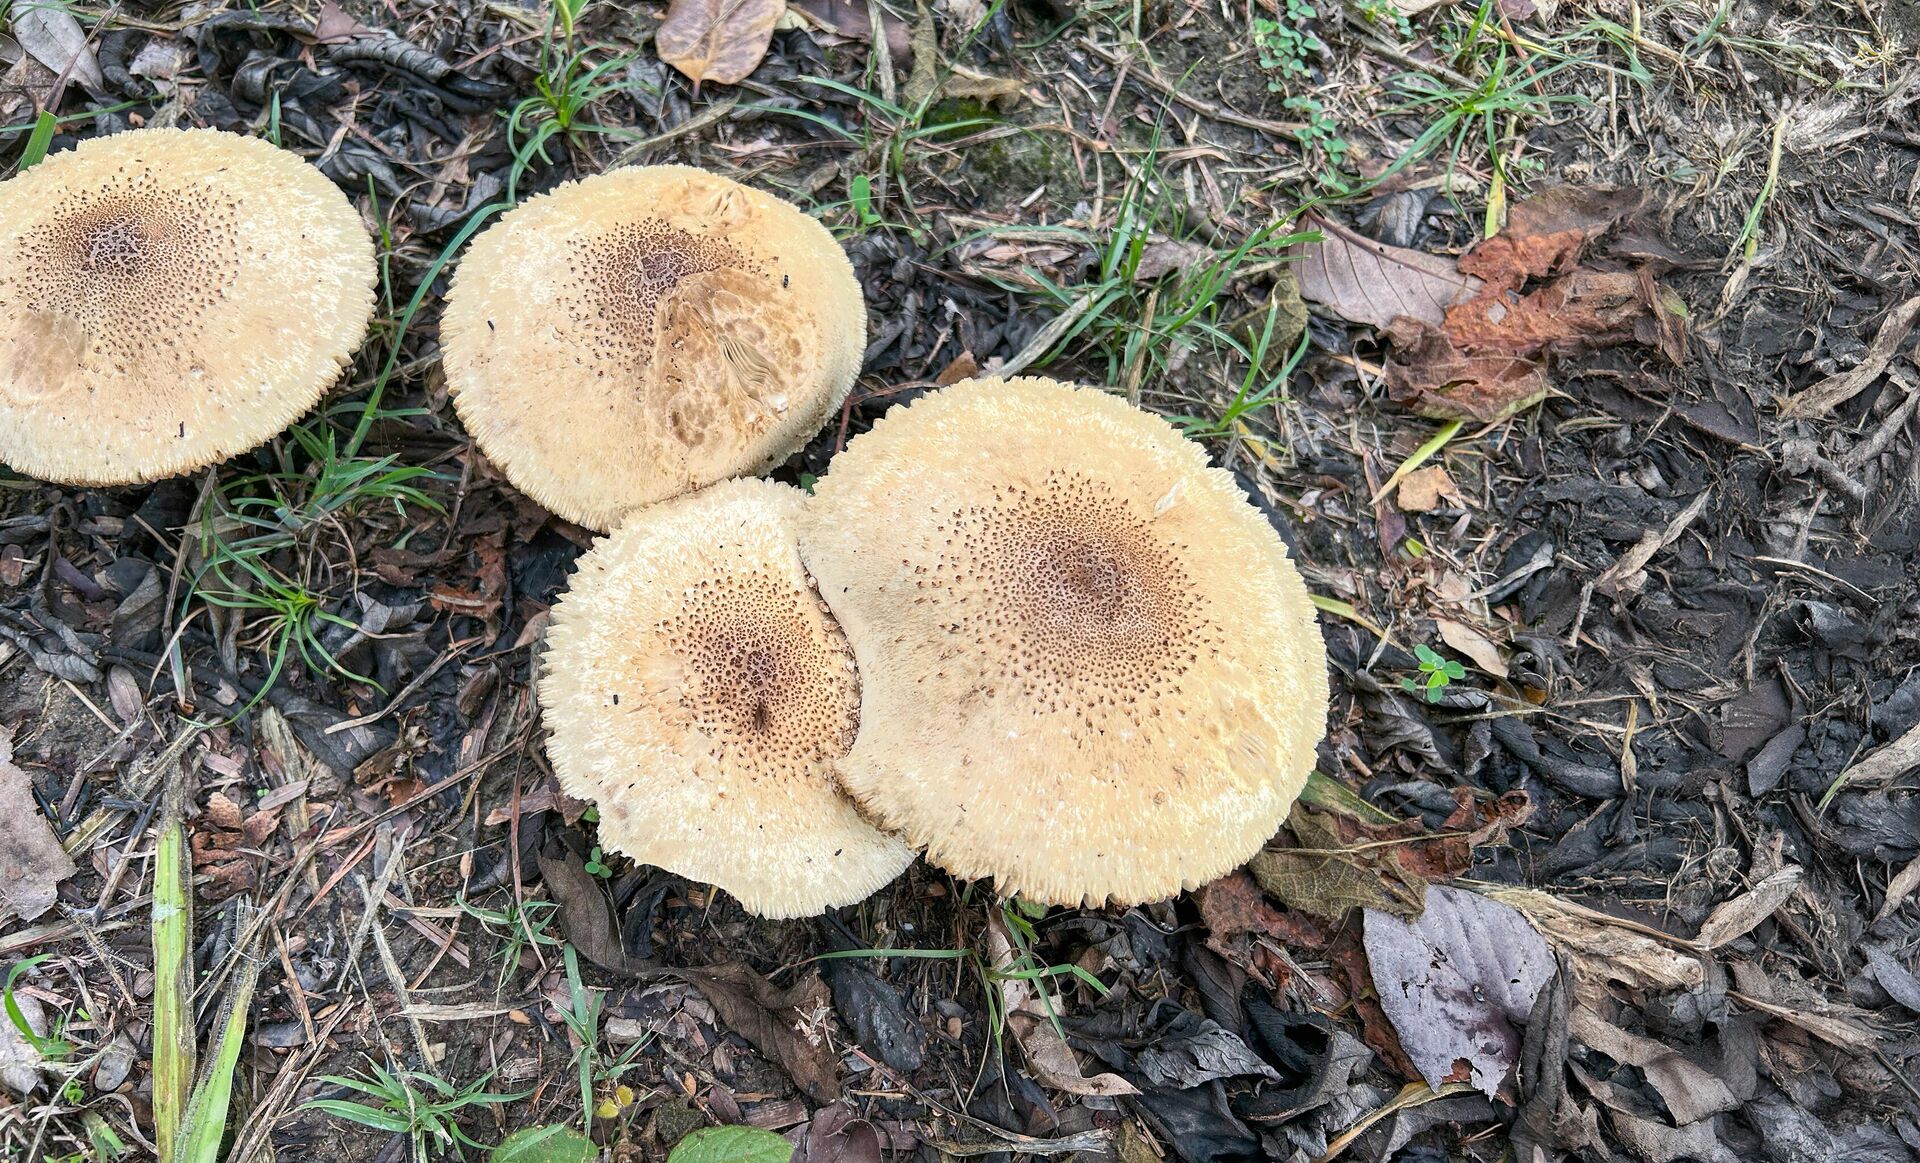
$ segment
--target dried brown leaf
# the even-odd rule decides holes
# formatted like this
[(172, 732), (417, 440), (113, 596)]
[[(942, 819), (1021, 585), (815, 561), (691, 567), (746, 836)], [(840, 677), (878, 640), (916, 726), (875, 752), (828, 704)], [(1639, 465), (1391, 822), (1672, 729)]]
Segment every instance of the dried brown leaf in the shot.
[(1572, 1011), (1569, 1026), (1573, 1038), (1619, 1062), (1640, 1068), (1666, 1104), (1676, 1123), (1685, 1125), (1720, 1112), (1736, 1109), (1740, 1102), (1722, 1079), (1696, 1064), (1663, 1043), (1622, 1030), (1605, 1021), (1595, 1010), (1581, 1005)]
[(1801, 867), (1788, 864), (1761, 880), (1749, 890), (1716, 906), (1703, 923), (1698, 936), (1698, 944), (1705, 949), (1715, 949), (1744, 935), (1772, 916), (1797, 892), (1803, 878)]
[(1444, 466), (1433, 465), (1410, 472), (1401, 479), (1395, 491), (1395, 503), (1405, 512), (1429, 512), (1438, 507), (1443, 498), (1455, 504), (1464, 504), (1464, 498)]
[[(1008, 1025), (1035, 1080), (1048, 1087), (1080, 1095), (1115, 1096), (1139, 1094), (1139, 1090), (1124, 1078), (1108, 1072), (1087, 1076), (1050, 1015), (1035, 996), (1032, 980), (1009, 975), (1001, 977), (998, 986)], [(989, 910), (987, 938), (988, 957), (996, 969), (1010, 966), (1014, 960), (1013, 945), (996, 910)]]
[(839, 1097), (837, 1058), (817, 1027), (832, 1011), (827, 988), (817, 973), (810, 973), (785, 991), (777, 988), (743, 964), (727, 963), (708, 967), (675, 971), (705, 996), (724, 1024), (745, 1038), (762, 1054), (783, 1068), (801, 1091), (816, 1102), (829, 1103)]
[(1419, 915), (1428, 883), (1458, 877), (1470, 865), (1471, 853), (1463, 837), (1426, 837), (1417, 820), (1391, 825), (1371, 825), (1347, 816), (1321, 812), (1297, 804), (1286, 825), (1298, 842), (1296, 847), (1268, 848), (1256, 855), (1247, 867), (1265, 891), (1284, 904), (1317, 916), (1337, 919), (1353, 907), (1371, 908), (1407, 918)]
[(785, 11), (785, 0), (672, 0), (666, 19), (656, 33), (655, 44), (660, 58), (687, 76), (697, 89), (704, 80), (735, 85), (749, 76), (762, 61), (770, 44), (775, 25)]
[(1397, 349), (1387, 362), (1385, 377), (1391, 399), (1418, 413), (1437, 418), (1492, 423), (1532, 405), (1545, 397), (1550, 388), (1542, 361), (1503, 353), (1471, 353), (1458, 347), (1443, 328), (1404, 316), (1387, 331)]
[(1310, 215), (1305, 224), (1324, 233), (1324, 241), (1301, 245), (1294, 269), (1303, 299), (1324, 305), (1347, 320), (1384, 329), (1397, 317), (1409, 317), (1437, 327), (1444, 322), (1446, 309), (1473, 296), (1480, 289), (1480, 280), (1459, 271), (1454, 260), (1377, 242), (1329, 219)]
[(1435, 618), (1440, 636), (1449, 648), (1470, 658), (1481, 671), (1497, 678), (1505, 678), (1508, 674), (1508, 666), (1497, 645), (1477, 630), (1464, 623), (1444, 618)]
[(38, 812), (29, 775), (12, 762), (12, 734), (9, 728), (0, 727), (0, 816), (8, 825), (0, 828), (0, 922), (17, 917), (29, 921), (41, 915), (55, 902), (59, 882), (72, 875), (77, 869), (44, 818)]

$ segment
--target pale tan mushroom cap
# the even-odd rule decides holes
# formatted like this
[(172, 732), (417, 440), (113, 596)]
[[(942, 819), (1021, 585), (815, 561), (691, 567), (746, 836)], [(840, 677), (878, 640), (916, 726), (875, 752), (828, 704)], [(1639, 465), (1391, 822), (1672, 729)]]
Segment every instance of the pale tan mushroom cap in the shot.
[(748, 479), (727, 482), (644, 509), (584, 556), (567, 592), (554, 607), (540, 689), (552, 762), (567, 793), (599, 804), (601, 843), (636, 859), (726, 889), (752, 912), (776, 918), (810, 915), (862, 899), (898, 875), (913, 859), (903, 844), (868, 825), (837, 789), (831, 768), (852, 743), (858, 716), (858, 681), (847, 643), (811, 586), (797, 554), (795, 524), (805, 494), (784, 484)]
[(722, 479), (764, 471), (803, 447), (847, 394), (864, 355), (864, 298), (846, 256), (824, 227), (785, 201), (699, 169), (662, 166), (621, 169), (566, 185), (519, 206), (477, 238), (458, 269), (442, 323), (444, 361), (455, 406), (474, 440), (516, 486), (564, 518), (597, 529), (609, 529), (628, 511)]
[(85, 141), (0, 185), (0, 461), (25, 474), (71, 485), (119, 485), (157, 479), (212, 464), (260, 444), (286, 428), (324, 395), (362, 342), (373, 307), (376, 270), (373, 243), (350, 201), (316, 168), (262, 140), (211, 130), (143, 129)]
[(993, 877), (1000, 892), (1056, 904), (1151, 902), (1210, 881), (1249, 859), (1281, 824), (1312, 766), (1329, 699), (1324, 648), (1307, 591), (1279, 537), (1231, 478), (1167, 423), (1098, 390), (1023, 377), (966, 381), (892, 411), (836, 458), (801, 519), (801, 553), (850, 642), (863, 681), (859, 737), (839, 769), (842, 782), (875, 820), (925, 849), (929, 860), (964, 879)]

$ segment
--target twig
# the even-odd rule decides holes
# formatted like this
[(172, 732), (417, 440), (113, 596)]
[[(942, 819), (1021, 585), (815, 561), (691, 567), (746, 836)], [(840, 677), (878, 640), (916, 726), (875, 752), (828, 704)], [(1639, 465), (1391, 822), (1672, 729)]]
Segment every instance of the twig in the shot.
[(633, 143), (616, 156), (609, 168), (619, 168), (636, 162), (646, 151), (703, 128), (727, 116), (738, 102), (738, 97), (729, 97), (704, 109), (699, 113), (666, 130)]
[[(1272, 121), (1243, 114), (1180, 92), (1176, 87), (1161, 80), (1149, 71), (1141, 70), (1135, 77), (1170, 98), (1211, 119), (1259, 131), (1281, 138), (1290, 138), (1305, 127), (1305, 123)], [(1107, 49), (1086, 38), (1082, 38), (1081, 43), (1089, 52), (1118, 68), (1132, 58)]]

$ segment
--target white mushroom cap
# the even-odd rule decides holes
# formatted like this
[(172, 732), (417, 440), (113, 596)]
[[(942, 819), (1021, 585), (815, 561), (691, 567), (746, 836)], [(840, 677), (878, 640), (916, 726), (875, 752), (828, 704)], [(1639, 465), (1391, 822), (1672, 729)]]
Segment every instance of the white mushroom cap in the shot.
[(597, 529), (609, 529), (628, 511), (723, 479), (760, 472), (786, 459), (812, 437), (849, 391), (864, 354), (864, 298), (846, 256), (822, 225), (780, 199), (704, 171), (678, 165), (621, 169), (572, 183), (522, 204), (477, 238), (457, 271), (442, 324), (445, 368), (456, 409), (479, 446), (519, 489), (569, 520)]
[(0, 184), (0, 460), (22, 473), (67, 484), (117, 485), (156, 479), (212, 464), (258, 445), (287, 427), (325, 394), (362, 341), (374, 305), (374, 245), (351, 202), (312, 165), (259, 139), (208, 130), (143, 129), (86, 141)]
[(798, 556), (793, 527), (805, 495), (788, 485), (744, 478), (642, 509), (583, 557), (567, 592), (553, 609), (540, 690), (552, 761), (565, 791), (600, 807), (599, 836), (604, 847), (727, 890), (752, 912), (775, 918), (809, 915), (862, 899), (898, 875), (913, 859), (903, 844), (866, 823), (837, 789), (831, 768), (850, 746), (858, 722), (858, 680), (844, 638), (809, 583)]
[(837, 456), (809, 503), (801, 527), (802, 555), (849, 640), (863, 680), (859, 737), (838, 770), (844, 785), (874, 819), (925, 850), (930, 861), (963, 878), (993, 877), (999, 890), (1054, 904), (1156, 901), (1213, 879), (1249, 859), (1276, 830), (1305, 782), (1324, 729), (1328, 690), (1324, 647), (1307, 591), (1279, 536), (1226, 473), (1166, 422), (1098, 390), (1026, 378), (965, 381), (892, 411)]

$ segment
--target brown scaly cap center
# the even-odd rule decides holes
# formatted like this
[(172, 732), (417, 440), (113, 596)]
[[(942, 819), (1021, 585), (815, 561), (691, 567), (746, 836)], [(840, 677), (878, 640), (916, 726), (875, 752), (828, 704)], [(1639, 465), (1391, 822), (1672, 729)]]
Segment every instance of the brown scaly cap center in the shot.
[(1151, 514), (1115, 495), (1107, 486), (1078, 474), (1058, 472), (1034, 488), (1000, 487), (990, 503), (956, 510), (941, 530), (945, 542), (939, 567), (917, 579), (921, 589), (947, 589), (959, 615), (949, 631), (996, 674), (989, 693), (1013, 685), (1050, 710), (1077, 713), (1086, 727), (1097, 728), (1105, 707), (1136, 724), (1159, 713), (1157, 702), (1178, 694), (1186, 674), (1222, 637), (1181, 561), (1184, 548), (1153, 527)]
[(823, 639), (802, 603), (806, 599), (769, 571), (725, 575), (700, 582), (689, 590), (681, 612), (658, 627), (685, 671), (680, 700), (693, 723), (713, 741), (714, 755), (725, 766), (757, 778), (809, 774), (848, 751), (856, 722), (858, 696), (847, 647), (837, 634)]

